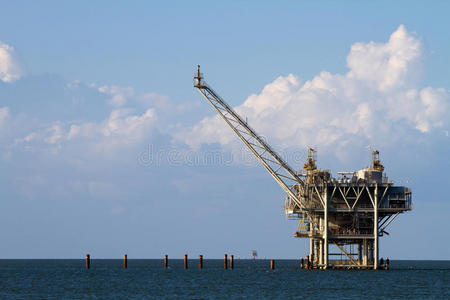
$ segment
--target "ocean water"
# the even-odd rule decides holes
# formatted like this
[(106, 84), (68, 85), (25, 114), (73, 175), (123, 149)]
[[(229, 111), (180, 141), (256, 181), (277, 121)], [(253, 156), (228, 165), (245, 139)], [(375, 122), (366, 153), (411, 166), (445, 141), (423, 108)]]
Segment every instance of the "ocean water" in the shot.
[(164, 270), (162, 259), (128, 259), (128, 269), (123, 269), (121, 260), (91, 259), (91, 269), (85, 269), (84, 260), (0, 260), (0, 299), (171, 299), (406, 299), (450, 299), (450, 261), (390, 261), (390, 271), (326, 270), (300, 270), (298, 260), (277, 260), (274, 271), (269, 270), (269, 260), (235, 260), (235, 270), (223, 270), (223, 260), (204, 260), (204, 269), (198, 270), (198, 260), (189, 260), (189, 269), (184, 271), (183, 260), (169, 259), (169, 268)]

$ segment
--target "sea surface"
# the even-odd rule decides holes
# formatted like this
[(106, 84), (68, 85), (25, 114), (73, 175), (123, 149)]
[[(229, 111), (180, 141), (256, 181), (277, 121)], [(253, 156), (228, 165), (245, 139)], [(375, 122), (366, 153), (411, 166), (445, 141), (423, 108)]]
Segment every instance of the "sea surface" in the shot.
[(450, 261), (399, 261), (391, 260), (389, 271), (326, 270), (300, 270), (298, 260), (276, 260), (274, 270), (269, 270), (269, 260), (235, 260), (235, 270), (223, 270), (223, 260), (204, 260), (204, 268), (199, 270), (197, 260), (189, 260), (189, 268), (184, 271), (183, 260), (169, 259), (169, 269), (164, 269), (162, 259), (128, 259), (128, 269), (123, 269), (122, 260), (91, 259), (91, 268), (87, 271), (84, 260), (0, 260), (0, 299), (188, 299), (450, 299)]

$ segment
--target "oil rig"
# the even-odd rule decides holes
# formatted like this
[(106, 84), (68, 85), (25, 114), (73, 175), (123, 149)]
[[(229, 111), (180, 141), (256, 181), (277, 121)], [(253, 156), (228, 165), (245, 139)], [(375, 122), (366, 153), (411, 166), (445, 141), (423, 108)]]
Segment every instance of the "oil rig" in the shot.
[[(310, 247), (308, 257), (312, 268), (321, 269), (337, 268), (356, 269), (380, 269), (379, 250), (379, 238), (385, 234), (390, 234), (385, 230), (398, 215), (412, 209), (411, 189), (404, 186), (397, 186), (387, 178), (380, 157), (379, 151), (372, 151), (372, 165), (358, 171), (338, 172), (338, 178), (333, 177), (330, 171), (317, 168), (316, 161), (316, 152), (313, 148), (308, 149), (308, 157), (302, 171), (294, 171), (216, 92), (206, 84), (199, 66), (194, 77), (194, 86), (204, 97), (244, 144), (254, 155), (286, 193), (284, 209), (288, 219), (300, 221), (294, 236), (300, 238), (308, 238)], [(337, 250), (336, 254), (329, 252), (332, 248)]]

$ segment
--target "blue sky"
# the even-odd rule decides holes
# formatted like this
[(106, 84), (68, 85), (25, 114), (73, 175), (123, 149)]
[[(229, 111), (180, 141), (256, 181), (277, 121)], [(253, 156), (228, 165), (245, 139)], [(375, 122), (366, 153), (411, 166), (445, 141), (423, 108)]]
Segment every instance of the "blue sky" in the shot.
[(448, 169), (450, 102), (448, 18), (449, 4), (443, 1), (401, 1), (366, 4), (359, 1), (335, 2), (282, 1), (277, 3), (253, 1), (223, 3), (174, 1), (170, 3), (141, 1), (14, 2), (3, 1), (0, 5), (0, 164), (3, 170), (0, 183), (3, 193), (0, 220), (1, 232), (0, 257), (49, 258), (81, 257), (89, 251), (93, 257), (119, 257), (126, 252), (131, 257), (160, 257), (166, 253), (175, 257), (185, 254), (221, 257), (225, 252), (248, 258), (250, 249), (257, 249), (262, 257), (295, 258), (306, 255), (307, 241), (292, 238), (297, 223), (286, 220), (282, 209), (284, 194), (263, 168), (258, 166), (191, 85), (196, 64), (200, 64), (208, 82), (254, 126), (297, 169), (301, 169), (307, 146), (318, 147), (319, 167), (337, 171), (358, 169), (369, 164), (367, 145), (379, 149), (388, 175), (398, 183), (407, 181), (413, 190), (414, 211), (397, 218), (390, 228), (390, 235), (381, 240), (381, 255), (399, 259), (449, 259), (447, 222), (450, 207), (445, 188), (450, 183)]

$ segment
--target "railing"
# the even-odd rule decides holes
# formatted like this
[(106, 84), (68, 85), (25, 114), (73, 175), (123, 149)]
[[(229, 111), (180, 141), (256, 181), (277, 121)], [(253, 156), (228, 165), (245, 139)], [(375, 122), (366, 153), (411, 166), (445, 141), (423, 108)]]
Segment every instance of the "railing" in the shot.
[(360, 229), (352, 228), (350, 229), (341, 228), (337, 229), (329, 229), (329, 234), (332, 235), (362, 235), (373, 234), (373, 229)]
[[(328, 260), (329, 264), (334, 265), (350, 265), (348, 266), (355, 265), (365, 266), (364, 267), (367, 265), (362, 264), (364, 263), (357, 260), (356, 259), (353, 263), (352, 261), (343, 259), (344, 260)], [(367, 267), (368, 266), (372, 266), (373, 265), (373, 261), (368, 261)]]

